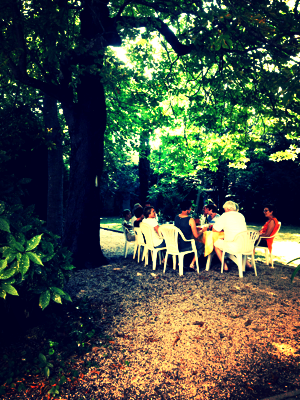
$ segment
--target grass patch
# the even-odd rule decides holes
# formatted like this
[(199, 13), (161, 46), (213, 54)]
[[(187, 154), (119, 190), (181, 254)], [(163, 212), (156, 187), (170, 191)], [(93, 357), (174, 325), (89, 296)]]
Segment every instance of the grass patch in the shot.
[(100, 227), (110, 229), (117, 230), (121, 232), (123, 232), (122, 227), (122, 223), (123, 219), (118, 217), (103, 217), (101, 218), (100, 219)]

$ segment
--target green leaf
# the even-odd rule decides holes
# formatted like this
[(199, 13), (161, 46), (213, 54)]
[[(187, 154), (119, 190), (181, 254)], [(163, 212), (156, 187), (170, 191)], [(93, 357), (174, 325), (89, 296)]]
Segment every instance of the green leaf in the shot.
[(12, 267), (8, 269), (3, 271), (0, 275), (0, 279), (7, 279), (19, 272), (19, 270), (15, 264), (13, 267), (12, 265)]
[(297, 274), (300, 270), (300, 265), (298, 265), (293, 272), (291, 277), (291, 281), (292, 283), (294, 279)]
[(19, 265), (20, 273), (21, 271), (22, 276), (24, 276), (28, 270), (30, 265), (30, 261), (29, 257), (27, 253), (26, 253), (22, 255)]
[(44, 369), (44, 373), (47, 378), (49, 378), (50, 374), (50, 370), (48, 366), (47, 365)]
[(40, 235), (38, 235), (29, 240), (26, 245), (26, 251), (30, 251), (37, 247), (41, 240), (42, 234)]
[(66, 300), (72, 302), (72, 300), (69, 294), (68, 293), (64, 293), (66, 294), (62, 297)]
[(39, 298), (39, 305), (43, 310), (49, 305), (51, 294), (50, 296), (50, 292), (51, 291), (47, 290), (41, 294)]
[(2, 214), (4, 212), (5, 208), (5, 204), (2, 200), (0, 203), (0, 214)]
[(32, 230), (32, 225), (25, 225), (27, 226), (23, 226), (20, 230), (20, 232), (26, 232), (30, 230), (31, 228)]
[(43, 265), (43, 264), (39, 256), (38, 257), (35, 253), (29, 252), (25, 253), (27, 254), (30, 260), (39, 265)]
[(25, 243), (25, 241), (26, 239), (24, 234), (20, 232), (19, 232), (15, 234), (15, 238), (17, 242), (18, 242), (22, 245), (26, 244)]
[(61, 289), (56, 287), (50, 287), (50, 291), (51, 290), (55, 293), (60, 294), (58, 295), (63, 295), (67, 294)]
[(46, 364), (47, 362), (46, 356), (44, 354), (40, 353), (39, 354), (39, 361), (42, 363)]
[(0, 260), (0, 272), (6, 268), (7, 266), (7, 259), (3, 259), (5, 260)]
[(24, 248), (22, 244), (17, 242), (14, 236), (10, 234), (8, 235), (7, 236), (7, 240), (10, 247), (17, 250), (17, 251), (22, 252), (24, 251)]
[(6, 292), (4, 290), (0, 289), (0, 297), (4, 299), (6, 298)]
[(1, 287), (1, 289), (6, 291), (8, 293), (12, 295), (17, 296), (19, 295), (17, 291), (12, 285), (6, 284), (2, 284)]
[(55, 293), (51, 295), (52, 300), (57, 303), (62, 304), (62, 300), (60, 295), (56, 293)]
[(9, 223), (5, 220), (2, 218), (0, 218), (0, 230), (7, 232), (11, 232), (10, 231)]

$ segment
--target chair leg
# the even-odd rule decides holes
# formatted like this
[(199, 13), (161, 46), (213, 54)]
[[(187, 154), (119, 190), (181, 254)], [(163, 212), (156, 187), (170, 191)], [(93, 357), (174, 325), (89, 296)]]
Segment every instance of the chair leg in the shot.
[(140, 255), (141, 245), (138, 245), (137, 252), (138, 252), (137, 257), (138, 255), (138, 264), (140, 261)]
[(149, 249), (147, 248), (145, 248), (144, 252), (144, 256), (143, 256), (145, 260), (145, 268), (148, 264), (148, 257)]
[(128, 248), (128, 241), (125, 242), (124, 253), (124, 257), (127, 258)]
[(207, 258), (206, 267), (206, 271), (209, 271), (211, 264), (213, 256), (213, 252), (209, 254)]
[(183, 276), (183, 255), (179, 254), (179, 275), (182, 276)]
[(273, 263), (273, 255), (271, 251), (270, 255), (271, 263), (271, 268), (274, 268)]
[(135, 257), (137, 250), (139, 246), (136, 242), (135, 244), (133, 254), (133, 259), (135, 259)]
[(239, 273), (239, 277), (242, 278), (243, 278), (243, 263), (242, 256), (243, 258), (242, 254), (236, 254), (238, 266)]
[(160, 251), (154, 250), (152, 253), (152, 260), (153, 266), (153, 270), (156, 270), (156, 264), (157, 256), (159, 252)]
[(197, 252), (195, 252), (195, 256), (197, 269), (197, 273), (199, 274), (199, 264)]
[(257, 271), (256, 267), (254, 254), (252, 253), (251, 263), (253, 267), (255, 272), (255, 276), (257, 276)]
[(176, 255), (173, 255), (173, 270), (176, 270)]
[(227, 252), (223, 251), (222, 254), (221, 270), (221, 273), (223, 273), (224, 266), (224, 262), (225, 254)]
[(165, 273), (167, 264), (168, 252), (166, 252), (165, 260), (164, 265), (163, 273)]
[(265, 252), (266, 264), (269, 265), (269, 251), (267, 247), (265, 250)]

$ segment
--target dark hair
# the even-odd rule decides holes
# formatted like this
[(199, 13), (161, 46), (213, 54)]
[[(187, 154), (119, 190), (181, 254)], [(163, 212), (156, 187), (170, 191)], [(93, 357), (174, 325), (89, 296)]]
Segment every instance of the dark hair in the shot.
[(123, 218), (127, 218), (125, 217), (130, 213), (132, 212), (128, 209), (124, 209), (126, 210), (123, 210)]
[(191, 201), (189, 200), (184, 200), (180, 202), (180, 207), (182, 211), (186, 211), (186, 210), (190, 209), (191, 205)]
[(148, 218), (150, 214), (152, 209), (154, 209), (154, 207), (150, 206), (149, 207), (145, 207), (144, 210), (143, 215), (144, 213), (145, 218)]
[(139, 208), (135, 209), (134, 214), (136, 218), (140, 218), (143, 214), (143, 208), (141, 207), (137, 207)]
[(276, 209), (273, 205), (269, 204), (268, 204), (264, 206), (264, 208), (268, 208), (270, 212), (273, 212), (273, 217), (275, 213), (276, 215)]
[(206, 207), (209, 209), (207, 210), (212, 210), (213, 213), (217, 213), (218, 209), (216, 205), (214, 204), (208, 204)]

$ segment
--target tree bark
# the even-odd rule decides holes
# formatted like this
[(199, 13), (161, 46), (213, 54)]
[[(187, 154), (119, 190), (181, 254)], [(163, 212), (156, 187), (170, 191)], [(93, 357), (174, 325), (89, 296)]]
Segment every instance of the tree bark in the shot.
[(149, 188), (150, 166), (150, 162), (149, 158), (150, 152), (150, 143), (149, 145), (150, 133), (146, 132), (141, 136), (140, 140), (139, 163), (139, 169), (140, 191), (140, 201), (143, 207), (147, 200)]
[(44, 97), (43, 109), (44, 121), (47, 135), (48, 145), (48, 186), (47, 209), (47, 229), (62, 237), (63, 231), (63, 167), (62, 134), (57, 112), (57, 100), (45, 94)]
[(101, 177), (103, 166), (104, 135), (106, 124), (106, 110), (104, 89), (99, 77), (92, 75), (83, 75), (78, 86), (78, 102), (62, 103), (63, 108), (69, 129), (71, 140), (70, 173), (70, 183), (66, 214), (66, 220), (64, 232), (63, 245), (68, 247), (73, 253), (74, 263), (77, 268), (84, 268), (95, 267), (105, 264), (107, 261), (102, 252), (99, 239), (100, 215), (100, 189), (95, 184), (96, 177)]

